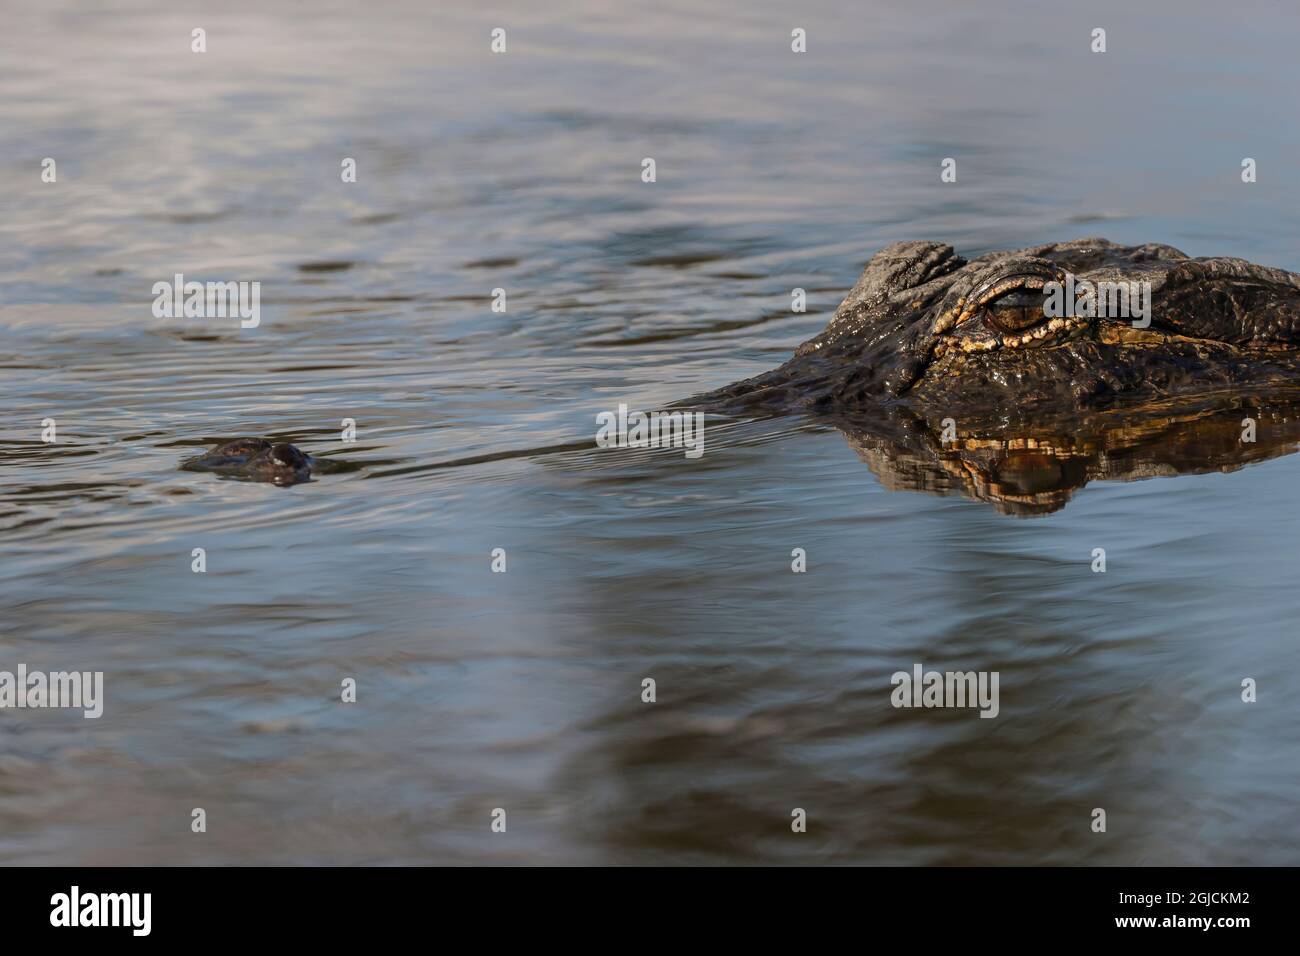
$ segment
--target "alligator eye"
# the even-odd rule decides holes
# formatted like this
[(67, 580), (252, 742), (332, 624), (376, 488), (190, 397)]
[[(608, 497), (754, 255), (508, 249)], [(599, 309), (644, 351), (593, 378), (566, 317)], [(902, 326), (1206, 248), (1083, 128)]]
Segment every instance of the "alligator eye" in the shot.
[(986, 323), (999, 332), (1009, 333), (1021, 331), (1043, 321), (1046, 317), (1044, 306), (1044, 297), (1041, 289), (1026, 289), (1022, 288), (1011, 291), (992, 302), (986, 304), (983, 308)]

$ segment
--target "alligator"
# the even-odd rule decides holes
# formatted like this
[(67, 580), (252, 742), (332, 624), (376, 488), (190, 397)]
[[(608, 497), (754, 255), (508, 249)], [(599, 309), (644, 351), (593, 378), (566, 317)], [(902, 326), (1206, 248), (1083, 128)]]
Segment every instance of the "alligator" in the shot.
[[(1234, 258), (1192, 258), (1168, 245), (1124, 246), (1097, 237), (962, 258), (949, 245), (928, 241), (897, 242), (876, 253), (825, 328), (776, 369), (679, 404), (732, 415), (755, 416), (805, 412), (835, 424), (887, 485), (981, 498), (1012, 514), (1035, 514), (1056, 510), (1089, 478), (1128, 479), (1201, 470), (1226, 470), (1295, 450), (1300, 427), (1300, 275)], [(1141, 319), (1107, 315), (1096, 289), (1144, 288), (1147, 308)], [(1061, 302), (1072, 290), (1085, 290), (1081, 299)]]
[[(964, 259), (949, 245), (927, 241), (898, 242), (877, 252), (822, 332), (802, 344), (780, 368), (673, 405), (748, 417), (807, 412), (837, 427), (888, 487), (966, 494), (1014, 514), (1040, 514), (1058, 509), (1085, 482), (1234, 468), (1294, 451), (1300, 435), (1300, 275), (1232, 258), (1193, 258), (1168, 245), (1123, 246), (1095, 237)], [(238, 479), (288, 485), (310, 480), (312, 473), (356, 467), (308, 456), (289, 443), (245, 437), (221, 445), (181, 466)], [(1107, 314), (1097, 289), (1144, 288), (1142, 321)]]

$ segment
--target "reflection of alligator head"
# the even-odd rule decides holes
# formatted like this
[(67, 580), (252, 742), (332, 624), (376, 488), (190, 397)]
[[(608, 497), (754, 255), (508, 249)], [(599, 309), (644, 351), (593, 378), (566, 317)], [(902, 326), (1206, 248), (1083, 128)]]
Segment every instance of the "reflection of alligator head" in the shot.
[[(1244, 404), (1230, 398), (1143, 410), (1139, 413), (1113, 411), (1061, 418), (1041, 425), (965, 432), (954, 425), (948, 434), (901, 408), (870, 420), (836, 421), (838, 428), (887, 489), (923, 491), (940, 495), (962, 495), (991, 503), (1001, 513), (1027, 516), (1051, 513), (1063, 507), (1077, 489), (1094, 480), (1136, 480), (1154, 477), (1229, 471), (1296, 451), (1300, 440), (1300, 400), (1287, 405)], [(1245, 418), (1253, 419), (1249, 442)]]
[[(957, 489), (1021, 514), (1061, 508), (1073, 489), (1094, 478), (1132, 478), (1189, 471), (1223, 470), (1293, 450), (1296, 419), (1277, 407), (1300, 402), (1300, 275), (1231, 258), (1190, 258), (1167, 245), (1120, 246), (1101, 239), (1086, 239), (964, 259), (946, 245), (922, 241), (895, 243), (876, 254), (823, 331), (797, 348), (794, 357), (775, 370), (693, 399), (687, 404), (734, 413), (808, 411), (859, 423), (842, 428), (886, 484), (945, 492)], [(1257, 443), (1241, 442), (1241, 418), (1260, 417)], [(1115, 305), (1141, 303), (1141, 317), (1112, 315)], [(948, 419), (956, 441), (940, 442)], [(1118, 290), (1143, 293), (1121, 300)]]

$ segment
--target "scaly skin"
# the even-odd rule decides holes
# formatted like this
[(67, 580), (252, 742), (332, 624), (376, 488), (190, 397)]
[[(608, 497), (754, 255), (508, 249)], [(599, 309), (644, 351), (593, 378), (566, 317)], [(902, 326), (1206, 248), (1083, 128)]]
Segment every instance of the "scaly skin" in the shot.
[[(1227, 471), (1296, 450), (1300, 434), (1300, 275), (1231, 258), (1191, 259), (1167, 245), (1120, 246), (1103, 239), (1085, 239), (964, 260), (948, 246), (932, 242), (899, 242), (876, 253), (823, 332), (799, 346), (791, 359), (777, 369), (681, 404), (743, 416), (806, 411), (835, 425), (887, 487), (970, 496), (1013, 515), (1055, 512), (1088, 480), (1126, 480), (1203, 471)], [(1137, 329), (1129, 318), (1049, 318), (1043, 313), (1043, 283), (1069, 279), (1093, 282), (1150, 282), (1150, 327)]]
[[(694, 399), (688, 404), (741, 412), (811, 410), (834, 414), (881, 407), (907, 407), (929, 420), (946, 417), (965, 422), (1012, 418), (1031, 423), (1040, 415), (1121, 406), (1135, 408), (1172, 397), (1243, 391), (1283, 391), (1300, 387), (1300, 275), (1231, 258), (1191, 259), (1169, 245), (1120, 246), (1103, 239), (1085, 239), (981, 256), (968, 262), (944, 244), (922, 241), (896, 243), (876, 253), (823, 332), (798, 347), (793, 358), (776, 370)], [(1151, 327), (1138, 330), (1128, 318), (1048, 318), (1041, 310), (1043, 282), (1066, 282), (1070, 272), (1076, 280), (1149, 282), (1151, 289)], [(1037, 302), (1012, 329), (1000, 320), (1007, 301)]]

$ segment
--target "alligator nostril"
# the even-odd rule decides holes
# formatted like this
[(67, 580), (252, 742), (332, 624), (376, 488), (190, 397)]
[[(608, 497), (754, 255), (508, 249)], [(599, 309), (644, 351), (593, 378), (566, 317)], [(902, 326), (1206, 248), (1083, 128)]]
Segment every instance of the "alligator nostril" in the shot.
[(302, 454), (293, 446), (287, 443), (281, 443), (274, 446), (271, 451), (272, 458), (281, 463), (290, 466), (296, 466), (302, 462), (303, 458)]

